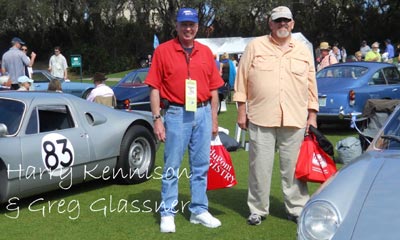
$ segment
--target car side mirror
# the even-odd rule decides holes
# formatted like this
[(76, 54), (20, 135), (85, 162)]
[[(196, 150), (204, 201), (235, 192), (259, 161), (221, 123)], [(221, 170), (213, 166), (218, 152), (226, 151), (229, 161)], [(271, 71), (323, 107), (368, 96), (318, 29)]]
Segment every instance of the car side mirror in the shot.
[(6, 125), (2, 123), (0, 123), (0, 137), (3, 137), (7, 135), (8, 134), (8, 130)]

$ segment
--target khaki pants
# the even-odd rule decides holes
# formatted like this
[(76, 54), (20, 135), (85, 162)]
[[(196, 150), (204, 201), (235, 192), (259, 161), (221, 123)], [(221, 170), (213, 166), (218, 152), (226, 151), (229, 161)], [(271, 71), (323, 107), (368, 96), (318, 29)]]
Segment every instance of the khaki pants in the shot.
[(271, 181), (276, 145), (279, 152), (279, 158), (282, 188), (284, 199), (285, 208), (287, 213), (295, 216), (299, 216), (303, 207), (309, 198), (307, 184), (297, 180), (294, 176), (295, 168), (300, 147), (304, 137), (305, 129), (286, 127), (272, 128), (262, 127), (249, 123), (249, 134), (250, 142), (249, 151), (248, 204), (251, 213), (265, 216), (269, 214), (270, 200), (270, 193)]

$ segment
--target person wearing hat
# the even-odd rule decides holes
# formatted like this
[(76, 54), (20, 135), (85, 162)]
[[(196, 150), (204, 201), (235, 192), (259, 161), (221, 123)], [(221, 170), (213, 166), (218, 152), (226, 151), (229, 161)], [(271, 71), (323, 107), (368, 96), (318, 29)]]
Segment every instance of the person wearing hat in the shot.
[[(208, 212), (207, 183), (207, 177), (210, 161), (209, 155), (212, 135), (216, 136), (218, 132), (218, 122), (217, 118), (218, 106), (218, 90), (224, 83), (216, 66), (211, 50), (206, 46), (194, 40), (199, 28), (197, 10), (190, 8), (182, 8), (177, 12), (176, 22), (177, 37), (159, 45), (154, 52), (152, 64), (144, 82), (151, 87), (150, 96), (151, 107), (154, 123), (154, 132), (159, 141), (165, 142), (164, 157), (164, 164), (162, 178), (160, 213), (161, 217), (160, 232), (176, 232), (174, 217), (177, 212), (175, 208), (178, 201), (178, 190), (179, 172), (185, 151), (188, 149), (191, 174), (190, 180), (191, 198), (189, 209), (191, 213), (190, 222), (194, 224), (199, 224), (211, 228), (219, 227), (222, 223)], [(164, 123), (162, 120), (160, 114), (161, 102), (165, 110)]]
[(319, 71), (328, 66), (333, 64), (338, 63), (338, 61), (336, 57), (330, 54), (331, 50), (331, 49), (328, 42), (321, 42), (320, 45), (320, 62), (317, 67), (317, 71)]
[(18, 78), (19, 88), (18, 87), (17, 91), (29, 91), (31, 86), (33, 82), (33, 80), (28, 77), (24, 75), (25, 76), (21, 76)]
[(365, 61), (370, 61), (381, 62), (381, 54), (379, 52), (379, 44), (378, 42), (374, 42), (371, 46), (372, 48), (365, 56)]
[(24, 52), (20, 51), (21, 46), (26, 43), (19, 38), (15, 36), (11, 41), (12, 46), (7, 52), (3, 54), (2, 59), (2, 74), (8, 73), (9, 77), (10, 77), (9, 81), (7, 85), (11, 86), (11, 90), (18, 90), (19, 86), (18, 78), (25, 75), (25, 67), (27, 66), (32, 67), (36, 57), (36, 53), (32, 52), (29, 60), (26, 56)]
[(114, 93), (112, 89), (108, 86), (105, 83), (106, 78), (107, 79), (104, 73), (96, 72), (93, 77), (92, 79), (94, 83), (95, 87), (90, 93), (87, 98), (88, 101), (96, 102), (96, 97), (110, 97), (111, 99), (114, 97)]
[(290, 9), (285, 6), (280, 6), (273, 9), (270, 15), (268, 24), (271, 31), (270, 35), (257, 37), (248, 44), (241, 58), (236, 77), (233, 100), (237, 102), (238, 106), (237, 124), (240, 128), (249, 131), (249, 167), (247, 203), (250, 213), (246, 223), (253, 225), (259, 225), (270, 213), (270, 190), (275, 153), (275, 149), (279, 149), (279, 160), (284, 204), (288, 219), (296, 222), (298, 217), (309, 198), (307, 184), (294, 178), (296, 164), (301, 144), (310, 125), (317, 126), (316, 120), (319, 107), (313, 54), (304, 43), (293, 38), (291, 34), (295, 23)]

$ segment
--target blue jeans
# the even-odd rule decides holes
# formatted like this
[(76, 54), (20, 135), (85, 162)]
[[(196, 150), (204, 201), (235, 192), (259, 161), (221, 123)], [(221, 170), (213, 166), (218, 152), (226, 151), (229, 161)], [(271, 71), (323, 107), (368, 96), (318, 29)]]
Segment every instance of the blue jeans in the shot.
[[(175, 215), (176, 211), (174, 207), (178, 205), (178, 191), (179, 171), (185, 151), (188, 149), (189, 156), (190, 174), (191, 202), (188, 209), (195, 214), (199, 214), (208, 210), (208, 199), (206, 194), (207, 180), (207, 175), (209, 167), (210, 145), (212, 134), (212, 127), (211, 108), (209, 103), (207, 106), (198, 108), (196, 112), (191, 112), (185, 111), (184, 107), (174, 106), (170, 106), (167, 110), (165, 116), (166, 140), (164, 154), (164, 166), (163, 170), (161, 195), (162, 201), (160, 209), (161, 216)], [(186, 173), (182, 175), (186, 177)]]

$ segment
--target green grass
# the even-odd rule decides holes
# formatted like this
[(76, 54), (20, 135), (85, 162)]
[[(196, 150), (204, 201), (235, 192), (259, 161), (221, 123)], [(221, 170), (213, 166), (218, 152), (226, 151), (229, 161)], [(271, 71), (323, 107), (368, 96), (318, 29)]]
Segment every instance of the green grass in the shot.
[[(285, 219), (286, 215), (284, 211), (277, 161), (275, 161), (271, 192), (271, 215), (260, 226), (250, 226), (245, 223), (248, 215), (247, 199), (248, 152), (241, 149), (235, 152), (230, 152), (236, 173), (238, 184), (232, 188), (212, 191), (208, 192), (210, 212), (222, 221), (222, 227), (215, 229), (209, 229), (202, 226), (190, 224), (188, 220), (190, 215), (187, 206), (177, 214), (176, 219), (177, 232), (173, 234), (160, 234), (159, 229), (159, 214), (154, 211), (156, 203), (160, 203), (160, 194), (161, 182), (159, 178), (160, 169), (154, 174), (155, 178), (139, 185), (120, 185), (98, 180), (76, 186), (67, 191), (60, 190), (18, 201), (16, 205), (4, 205), (1, 212), (0, 221), (3, 231), (2, 237), (9, 240), (16, 239), (173, 239), (219, 239), (239, 240), (270, 239), (283, 240), (296, 239), (296, 224)], [(236, 119), (236, 110), (234, 104), (228, 104), (228, 111), (219, 114), (219, 125), (230, 130), (230, 135), (233, 137)], [(334, 126), (323, 131), (334, 144), (339, 140), (355, 132), (344, 127)], [(186, 177), (180, 177), (180, 183), (179, 200), (185, 203), (190, 200), (189, 182)], [(163, 144), (157, 153), (156, 167), (162, 167), (163, 157)], [(320, 184), (309, 184), (310, 192), (314, 192)], [(185, 156), (183, 168), (188, 168), (187, 156)], [(31, 206), (29, 205), (40, 198), (44, 199)], [(128, 207), (124, 208), (124, 201), (129, 202)], [(57, 207), (61, 202), (65, 201), (64, 205)], [(129, 212), (130, 209), (138, 212)], [(134, 207), (130, 206), (133, 201)]]

